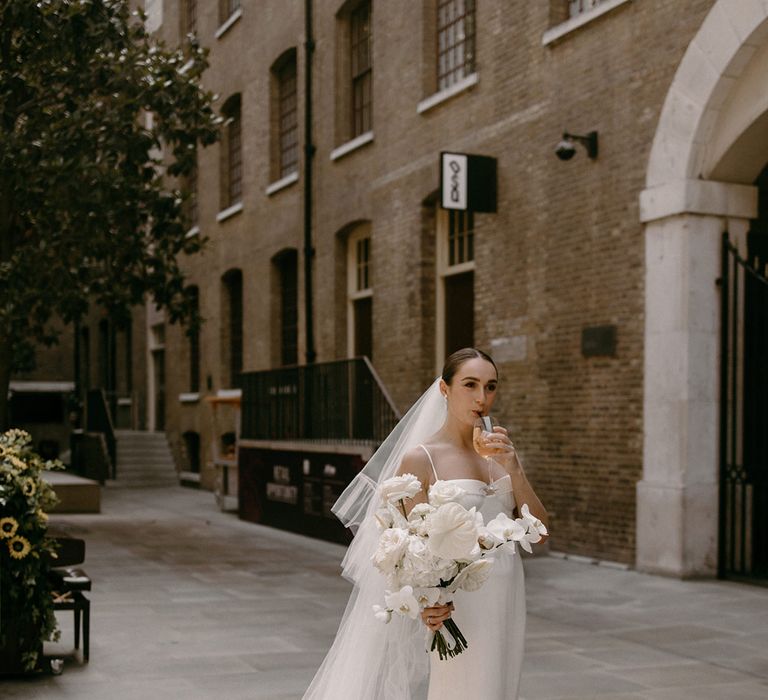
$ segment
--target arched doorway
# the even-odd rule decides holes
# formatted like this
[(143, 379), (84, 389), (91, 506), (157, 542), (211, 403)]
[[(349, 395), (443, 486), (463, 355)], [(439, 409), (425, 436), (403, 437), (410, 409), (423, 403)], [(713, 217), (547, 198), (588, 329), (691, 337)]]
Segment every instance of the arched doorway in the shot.
[[(768, 96), (763, 77), (768, 69), (768, 8), (735, 0), (717, 0), (686, 52), (665, 100), (649, 160), (645, 189), (641, 195), (641, 217), (645, 227), (646, 257), (643, 479), (637, 485), (637, 568), (680, 576), (714, 575), (718, 572), (719, 504), (721, 391), (720, 384), (721, 334), (720, 289), (722, 237), (726, 230), (742, 256), (746, 256), (752, 223), (758, 216), (756, 180), (768, 160)], [(749, 372), (741, 344), (737, 384), (759, 384), (760, 378)], [(738, 420), (739, 444), (744, 445), (744, 412)]]

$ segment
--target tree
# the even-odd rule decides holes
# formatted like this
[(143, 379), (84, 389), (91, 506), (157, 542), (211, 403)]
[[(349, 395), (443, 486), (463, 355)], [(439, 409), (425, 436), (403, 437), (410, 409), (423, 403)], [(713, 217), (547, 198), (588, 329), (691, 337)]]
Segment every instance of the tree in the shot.
[(187, 176), (194, 168), (197, 144), (208, 145), (217, 139), (220, 121), (212, 107), (215, 97), (201, 87), (201, 74), (207, 66), (207, 54), (190, 35), (183, 48), (169, 49), (146, 32), (141, 14), (132, 13), (124, 0), (0, 0), (0, 429), (8, 423), (7, 395), (11, 373), (31, 366), (35, 344), (56, 342), (50, 321), (58, 317), (66, 323), (76, 322), (86, 313), (90, 301), (99, 304), (117, 321), (127, 320), (130, 307), (151, 296), (173, 322), (182, 321), (193, 328), (199, 322), (179, 265), (180, 254), (198, 252), (202, 242), (186, 236), (182, 193), (169, 189), (169, 179)]

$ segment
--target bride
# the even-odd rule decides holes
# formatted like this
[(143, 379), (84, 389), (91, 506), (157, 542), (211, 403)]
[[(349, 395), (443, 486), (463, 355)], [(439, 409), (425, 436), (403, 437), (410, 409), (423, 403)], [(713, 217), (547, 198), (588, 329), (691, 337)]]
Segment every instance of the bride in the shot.
[[(375, 620), (372, 607), (383, 600), (385, 580), (369, 561), (379, 535), (372, 516), (377, 507), (376, 490), (378, 483), (396, 474), (413, 473), (424, 487), (410, 502), (408, 508), (427, 500), (428, 487), (439, 480), (451, 482), (453, 499), (467, 508), (475, 507), (487, 521), (502, 512), (514, 518), (523, 504), (548, 527), (548, 515), (525, 476), (524, 470), (505, 429), (497, 426), (486, 442), (486, 449), (493, 452), (493, 459), (481, 458), (473, 447), (473, 428), (477, 417), (489, 414), (495, 400), (499, 381), (497, 368), (490, 356), (472, 347), (457, 351), (447, 359), (441, 375), (417, 401), (334, 505), (334, 513), (357, 533), (343, 561), (343, 575), (355, 585), (333, 645), (304, 696), (304, 700), (446, 700), (473, 697), (483, 700), (508, 700), (517, 698), (525, 630), (525, 599), (522, 561), (509, 544), (497, 553), (491, 575), (478, 592), (456, 592), (452, 604), (424, 609), (419, 622), (397, 615), (386, 626)], [(468, 648), (453, 658), (440, 661), (436, 652), (426, 653), (424, 634), (441, 629), (447, 618), (453, 617), (467, 640)]]

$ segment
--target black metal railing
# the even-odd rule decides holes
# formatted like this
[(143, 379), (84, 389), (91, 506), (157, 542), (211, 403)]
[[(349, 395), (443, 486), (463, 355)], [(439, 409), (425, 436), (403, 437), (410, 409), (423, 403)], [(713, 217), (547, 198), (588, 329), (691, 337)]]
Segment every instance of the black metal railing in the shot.
[(103, 433), (111, 463), (112, 479), (116, 478), (117, 449), (113, 423), (111, 417), (104, 389), (94, 389), (88, 391), (86, 397), (86, 432)]
[(393, 428), (400, 416), (367, 358), (354, 359), (246, 373), (242, 373), (242, 422), (241, 437), (245, 439), (274, 440), (307, 440), (323, 442), (380, 443)]
[(749, 235), (746, 260), (730, 241), (727, 232), (722, 236), (721, 305), (720, 438), (719, 542), (718, 575), (722, 578), (743, 578), (764, 582), (768, 581), (768, 366), (765, 361), (768, 356), (768, 257), (768, 241)]

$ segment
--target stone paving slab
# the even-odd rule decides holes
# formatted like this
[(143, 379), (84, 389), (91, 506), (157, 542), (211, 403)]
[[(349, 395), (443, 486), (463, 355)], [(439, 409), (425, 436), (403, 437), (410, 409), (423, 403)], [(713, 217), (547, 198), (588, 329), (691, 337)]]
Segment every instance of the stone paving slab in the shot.
[[(351, 587), (338, 575), (343, 547), (244, 522), (217, 510), (211, 493), (178, 487), (155, 489), (106, 489), (102, 493), (102, 514), (52, 515), (55, 524), (87, 540), (85, 568), (93, 578), (90, 664), (83, 665), (72, 651), (72, 615), (61, 613), (62, 642), (45, 647), (66, 657), (63, 675), (0, 680), (0, 698), (32, 700), (75, 699), (84, 700), (293, 700), (301, 697), (333, 638)], [(768, 589), (718, 581), (684, 582), (549, 556), (526, 560), (528, 618), (521, 700), (765, 700), (768, 696)]]

